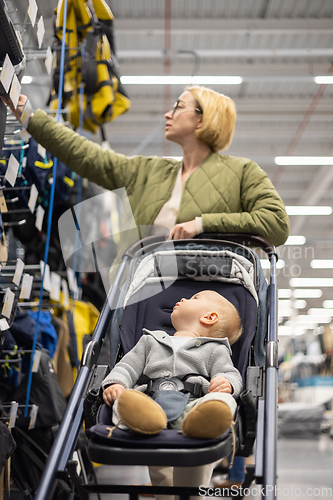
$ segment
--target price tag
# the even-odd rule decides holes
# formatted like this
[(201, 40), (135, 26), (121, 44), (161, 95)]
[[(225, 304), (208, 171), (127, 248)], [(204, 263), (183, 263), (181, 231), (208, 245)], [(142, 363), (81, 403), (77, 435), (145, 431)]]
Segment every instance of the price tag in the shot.
[(53, 64), (53, 58), (52, 51), (50, 46), (48, 46), (46, 53), (45, 66), (48, 74), (50, 75), (52, 74)]
[(8, 426), (8, 428), (12, 428), (15, 427), (15, 424), (17, 416), (18, 406), (18, 402), (14, 401), (12, 401), (11, 404), (10, 412), (10, 416)]
[(41, 205), (38, 205), (37, 210), (35, 225), (38, 230), (40, 231), (42, 230), (43, 220), (45, 212), (45, 211)]
[(67, 282), (65, 279), (62, 279), (61, 283), (62, 289), (63, 299), (62, 303), (63, 307), (67, 307), (70, 305), (69, 296), (69, 292)]
[(36, 184), (32, 184), (30, 192), (30, 195), (28, 203), (28, 207), (32, 213), (34, 212), (38, 196), (38, 191), (35, 185)]
[(6, 54), (3, 65), (0, 77), (0, 81), (2, 84), (7, 95), (13, 78), (14, 72), (14, 68), (8, 55), (9, 54)]
[[(48, 264), (45, 265), (44, 261), (40, 261), (41, 271), (42, 276), (44, 272), (44, 274), (43, 289), (49, 292), (51, 292), (51, 277), (50, 268)], [(44, 266), (45, 268), (45, 273), (44, 270)]]
[(55, 301), (60, 303), (60, 294), (61, 280), (61, 276), (54, 272), (51, 272), (51, 287), (50, 298)]
[(5, 198), (2, 190), (0, 190), (0, 211), (1, 213), (5, 213), (9, 211), (8, 210)]
[(21, 289), (19, 297), (19, 300), (25, 299), (29, 299), (31, 294), (32, 287), (33, 281), (33, 276), (27, 273), (26, 272), (23, 276), (22, 280)]
[(31, 117), (32, 111), (32, 107), (29, 99), (28, 98), (24, 105), (22, 112), (21, 119), (21, 123), (25, 126), (23, 127), (27, 128)]
[(7, 169), (5, 174), (5, 178), (9, 183), (12, 186), (14, 186), (16, 181), (17, 176), (19, 167), (19, 163), (18, 161), (13, 154), (11, 154), (8, 163)]
[(36, 21), (38, 6), (37, 8), (37, 4), (35, 0), (29, 0), (28, 14), (31, 21), (32, 26), (34, 27)]
[(16, 109), (19, 98), (19, 96), (21, 92), (21, 86), (19, 81), (15, 73), (14, 73), (11, 86), (9, 95), (13, 103), (15, 109)]
[(34, 428), (35, 427), (38, 413), (38, 409), (39, 409), (37, 405), (33, 404), (32, 407), (30, 414), (29, 429), (30, 430)]
[(39, 48), (39, 49), (41, 48), (45, 32), (45, 28), (43, 18), (43, 16), (41, 16), (37, 24), (37, 37)]
[(37, 151), (40, 156), (44, 159), (45, 158), (46, 150), (41, 144), (38, 144)]
[(15, 295), (8, 287), (6, 290), (6, 291), (4, 299), (2, 311), (2, 315), (9, 319), (12, 311)]
[(13, 279), (14, 280), (12, 280), (15, 285), (19, 286), (24, 268), (25, 264), (24, 263), (20, 258), (18, 258)]
[(33, 364), (32, 368), (32, 372), (34, 373), (38, 372), (40, 362), (42, 351), (40, 350), (36, 350), (34, 354)]
[(7, 320), (5, 318), (1, 318), (0, 321), (0, 331), (4, 331), (9, 329), (9, 326)]
[[(31, 135), (26, 131), (28, 130), (23, 129), (20, 133), (20, 135), (22, 139), (24, 142), (28, 141), (31, 137)], [(26, 157), (23, 158), (26, 159)]]

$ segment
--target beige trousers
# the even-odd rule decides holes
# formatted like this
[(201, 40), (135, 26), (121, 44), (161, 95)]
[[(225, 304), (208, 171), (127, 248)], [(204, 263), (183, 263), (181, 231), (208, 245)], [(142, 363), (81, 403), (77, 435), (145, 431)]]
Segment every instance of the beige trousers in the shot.
[[(190, 487), (209, 486), (210, 481), (213, 470), (223, 457), (216, 462), (200, 466), (190, 467), (174, 467), (152, 466), (149, 467), (149, 473), (152, 485), (157, 486), (192, 486)], [(229, 394), (216, 392), (214, 393), (210, 393), (198, 399), (194, 399), (189, 402), (183, 416), (175, 422), (175, 427), (181, 428), (181, 422), (189, 410), (194, 406), (199, 405), (209, 400), (219, 400), (225, 402), (229, 407), (233, 416), (235, 413), (237, 405), (235, 399)], [(172, 500), (173, 496), (163, 495), (156, 496), (157, 500)], [(199, 496), (197, 497), (189, 497), (193, 500), (203, 499)]]

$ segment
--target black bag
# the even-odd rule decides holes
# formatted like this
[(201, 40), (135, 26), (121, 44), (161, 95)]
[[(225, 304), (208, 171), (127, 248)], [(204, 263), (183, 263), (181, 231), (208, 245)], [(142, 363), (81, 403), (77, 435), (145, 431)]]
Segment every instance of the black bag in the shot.
[[(51, 359), (48, 353), (42, 350), (38, 371), (32, 374), (32, 381), (30, 395), (29, 404), (34, 404), (38, 406), (38, 413), (36, 423), (36, 428), (41, 427), (51, 427), (60, 423), (65, 411), (67, 403), (62, 391)], [(12, 398), (23, 405), (25, 404), (29, 374), (27, 372)], [(24, 418), (24, 410), (18, 412), (18, 416), (16, 421), (16, 425), (23, 428), (28, 428), (30, 417)]]

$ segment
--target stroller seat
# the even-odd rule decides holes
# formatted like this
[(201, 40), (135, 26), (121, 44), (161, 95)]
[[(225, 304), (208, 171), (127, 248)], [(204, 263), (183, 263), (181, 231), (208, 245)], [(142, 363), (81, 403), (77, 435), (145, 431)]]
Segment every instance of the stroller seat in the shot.
[[(257, 243), (268, 253), (271, 264), (271, 279), (269, 289), (263, 274), (258, 256), (246, 246), (224, 239), (220, 239), (181, 240), (176, 242), (161, 242), (161, 237), (146, 238), (129, 248), (125, 253), (115, 281), (98, 321), (93, 338), (88, 344), (83, 354), (80, 372), (51, 457), (54, 463), (48, 467), (35, 500), (44, 500), (50, 489), (48, 483), (54, 478), (56, 471), (69, 471), (74, 482), (79, 482), (72, 467), (66, 470), (66, 462), (75, 443), (75, 434), (84, 414), (83, 406), (94, 411), (85, 419), (89, 458), (98, 463), (120, 465), (152, 465), (188, 467), (212, 463), (232, 453), (241, 456), (250, 456), (256, 439), (256, 463), (243, 484), (250, 484), (255, 476), (257, 482), (270, 485), (276, 482), (276, 392), (277, 387), (276, 326), (276, 292), (275, 275), (276, 255), (274, 247), (264, 240), (246, 235), (246, 241)], [(111, 367), (137, 343), (143, 328), (163, 330), (172, 336), (174, 332), (170, 319), (173, 306), (183, 297), (189, 298), (196, 293), (207, 289), (214, 290), (227, 298), (239, 312), (243, 328), (242, 336), (232, 347), (232, 360), (244, 379), (244, 389), (237, 401), (238, 405), (234, 419), (235, 425), (216, 440), (201, 440), (184, 437), (179, 431), (167, 429), (154, 436), (145, 436), (118, 429), (112, 429), (112, 410), (103, 404), (96, 410), (96, 406), (101, 400), (100, 384), (106, 375), (107, 367), (97, 366), (98, 355), (107, 333), (111, 334)], [(84, 485), (82, 487), (82, 499), (85, 492), (126, 492), (136, 498), (141, 491), (114, 485)], [(194, 495), (194, 487), (181, 492), (171, 488), (168, 493), (153, 486), (152, 493)], [(274, 493), (267, 492), (266, 498), (274, 498)], [(92, 405), (86, 405), (87, 401), (92, 401)]]
[[(165, 252), (164, 245), (162, 251), (158, 248), (153, 249), (156, 268), (162, 270), (163, 278), (168, 286), (159, 292), (160, 281), (156, 285), (155, 272), (147, 271), (147, 275), (142, 275), (142, 269), (149, 258), (150, 251), (146, 247), (144, 255), (139, 255), (131, 276), (131, 283), (135, 282), (136, 273), (140, 274), (140, 279), (145, 285), (135, 284), (134, 293), (128, 296), (118, 328), (122, 351), (125, 355), (141, 337), (143, 327), (149, 330), (164, 330), (171, 336), (175, 332), (170, 317), (174, 305), (184, 297), (188, 298), (201, 291), (208, 289), (215, 291), (227, 298), (238, 310), (243, 328), (242, 336), (232, 347), (232, 359), (245, 381), (247, 368), (257, 324), (257, 297), (254, 291), (250, 292), (241, 282), (244, 277), (236, 282), (235, 273), (231, 272), (231, 260), (235, 257), (231, 257), (223, 244), (193, 247), (184, 254), (184, 243), (178, 243), (170, 247), (170, 253), (176, 256), (178, 275), (172, 283), (168, 282), (170, 271), (165, 273), (166, 266), (164, 260), (170, 258)], [(101, 461), (108, 464), (178, 466), (195, 466), (213, 462), (232, 453), (233, 449), (239, 447), (239, 429), (241, 424), (237, 411), (235, 417), (234, 435), (230, 429), (216, 440), (202, 440), (185, 438), (180, 432), (168, 429), (153, 437), (139, 436), (129, 431), (114, 430), (111, 434), (112, 422), (112, 410), (104, 404), (99, 412), (98, 423), (88, 430), (88, 450), (90, 458), (95, 461)], [(228, 257), (230, 261), (223, 271), (224, 276), (216, 274), (209, 276), (208, 268), (201, 267), (201, 275), (195, 279), (188, 276), (193, 268), (194, 257), (197, 263), (209, 259), (211, 267), (213, 258), (216, 264), (221, 262), (225, 265)], [(254, 266), (254, 257), (248, 252), (250, 259), (246, 275), (250, 275)], [(192, 262), (186, 273), (186, 262)], [(240, 263), (245, 256), (240, 255)], [(124, 293), (131, 287), (126, 286)], [(199, 260), (197, 254), (200, 248)]]

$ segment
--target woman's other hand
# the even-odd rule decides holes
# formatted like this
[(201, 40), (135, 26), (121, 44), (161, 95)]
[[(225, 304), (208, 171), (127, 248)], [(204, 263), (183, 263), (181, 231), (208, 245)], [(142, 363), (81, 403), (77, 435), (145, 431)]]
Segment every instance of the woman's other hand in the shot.
[(190, 239), (194, 237), (197, 233), (196, 227), (195, 220), (193, 220), (188, 222), (177, 224), (170, 230), (170, 234), (169, 239), (177, 240), (182, 239)]
[(103, 399), (105, 403), (109, 406), (113, 406), (112, 405), (120, 395), (120, 394), (126, 390), (124, 386), (120, 384), (113, 384), (109, 386), (103, 391)]

